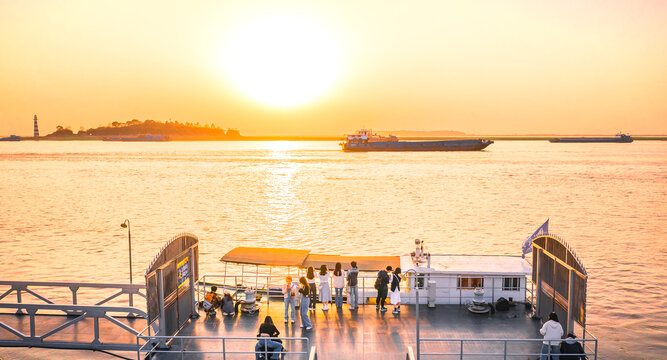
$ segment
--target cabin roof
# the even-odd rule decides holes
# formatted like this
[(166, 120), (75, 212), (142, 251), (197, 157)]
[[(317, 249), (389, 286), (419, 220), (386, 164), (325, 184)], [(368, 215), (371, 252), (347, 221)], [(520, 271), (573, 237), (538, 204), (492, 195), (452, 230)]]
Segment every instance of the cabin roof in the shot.
[(263, 248), (241, 247), (237, 247), (225, 254), (219, 261), (235, 263), (259, 265), (284, 266), (302, 266), (310, 251), (306, 250), (300, 250), (276, 248)]
[(309, 250), (299, 250), (276, 248), (265, 248), (237, 247), (225, 254), (220, 260), (223, 262), (258, 265), (273, 266), (296, 266), (305, 268), (311, 266), (318, 269), (323, 263), (330, 269), (334, 269), (335, 263), (340, 262), (345, 270), (349, 269), (351, 261), (356, 261), (360, 271), (374, 271), (386, 268), (389, 264), (393, 267), (400, 266), (400, 256), (349, 256), (318, 254), (311, 254)]
[[(492, 255), (431, 255), (431, 271), (443, 274), (460, 275), (528, 275), (532, 273), (532, 266), (524, 259), (520, 256)], [(410, 256), (402, 256), (401, 261), (404, 271), (411, 268), (415, 269)]]

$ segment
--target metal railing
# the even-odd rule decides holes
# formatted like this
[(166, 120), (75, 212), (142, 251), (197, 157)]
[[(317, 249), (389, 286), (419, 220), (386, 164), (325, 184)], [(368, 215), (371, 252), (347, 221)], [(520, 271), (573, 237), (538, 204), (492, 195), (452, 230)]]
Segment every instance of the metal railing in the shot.
[[(522, 359), (538, 357), (541, 355), (541, 350), (544, 339), (451, 339), (429, 338), (422, 338), (418, 340), (417, 346), (418, 359), (428, 356), (441, 358), (445, 357), (449, 359), (462, 359), (473, 356), (477, 359)], [(597, 360), (597, 344), (598, 340), (594, 338), (588, 339), (575, 339), (584, 344), (583, 348), (586, 349), (587, 344), (594, 347), (595, 351), (577, 355), (585, 355), (592, 360)], [(421, 343), (430, 343), (446, 349), (439, 351), (423, 351), (429, 349), (420, 349), (424, 347), (428, 348), (428, 345)], [(547, 353), (551, 356), (551, 347), (548, 347)], [(467, 350), (465, 345), (472, 349)], [(484, 350), (488, 352), (479, 352)]]
[[(285, 282), (285, 275), (270, 275), (248, 274), (237, 275), (219, 274), (205, 274), (197, 281), (197, 302), (201, 301), (201, 294), (205, 294), (209, 285), (215, 285), (230, 289), (237, 289), (242, 290), (246, 287), (251, 287), (264, 294), (268, 297), (283, 298), (279, 290)], [(511, 276), (464, 276), (437, 274), (424, 274), (406, 273), (400, 287), (411, 292), (418, 290), (427, 290), (427, 280), (446, 278), (455, 279), (469, 277), (482, 277), (490, 281), (490, 285), (484, 284), (485, 293), (484, 297), (485, 301), (494, 302), (501, 296), (495, 296), (506, 291), (517, 291), (515, 290), (504, 290), (503, 279)], [(377, 291), (374, 287), (376, 276), (358, 275), (358, 284), (359, 304), (364, 305), (370, 299), (377, 297)], [(463, 288), (455, 285), (446, 287), (438, 286), (438, 290), (448, 290), (447, 303), (458, 303), (463, 305), (474, 298), (473, 288)], [(512, 276), (522, 279), (522, 285), (518, 288), (525, 290), (525, 301), (531, 303), (531, 307), (535, 307), (534, 296), (535, 289), (530, 276)], [(330, 287), (333, 288), (333, 279), (330, 278)], [(410, 298), (406, 298), (404, 303), (410, 303)], [(423, 282), (423, 286), (416, 287), (419, 282)], [(344, 295), (348, 295), (346, 286)], [(410, 293), (403, 293), (403, 297)], [(442, 296), (438, 300), (445, 300)], [(293, 279), (298, 281), (298, 276)]]
[[(148, 336), (138, 335), (137, 340), (137, 360), (147, 359), (154, 354), (169, 354), (173, 356), (178, 356), (182, 359), (189, 355), (198, 354), (214, 354), (224, 360), (237, 356), (262, 355), (268, 360), (278, 354), (281, 359), (292, 357), (300, 358), (317, 359), (316, 347), (310, 347), (310, 340), (306, 337), (224, 337), (202, 336)], [(283, 351), (273, 351), (257, 343), (262, 340), (282, 340)], [(141, 340), (144, 344), (140, 345)]]
[[(97, 301), (93, 304), (97, 306), (103, 305), (111, 301), (124, 295), (127, 295), (127, 305), (134, 308), (134, 296), (137, 295), (145, 299), (146, 295), (139, 290), (145, 290), (145, 285), (135, 284), (80, 283), (66, 282), (50, 282), (28, 281), (0, 281), (0, 287), (9, 285), (9, 289), (0, 295), (0, 301), (13, 293), (16, 295), (16, 303), (20, 304), (25, 303), (23, 294), (28, 294), (47, 304), (57, 304), (43, 293), (46, 291), (59, 291), (67, 289), (71, 294), (71, 302), (65, 305), (79, 305), (79, 294), (81, 289), (112, 290), (116, 292)], [(68, 294), (62, 297), (70, 298)], [(21, 312), (21, 307), (16, 311)]]
[[(0, 303), (0, 309), (25, 310), (29, 319), (29, 334), (25, 334), (4, 322), (0, 322), (1, 327), (18, 338), (14, 340), (4, 339), (0, 340), (0, 346), (17, 346), (40, 347), (71, 349), (82, 349), (132, 351), (137, 350), (137, 343), (105, 343), (100, 340), (100, 320), (106, 320), (115, 326), (136, 336), (140, 332), (108, 314), (117, 313), (133, 313), (147, 319), (147, 314), (135, 308), (127, 307), (116, 307), (51, 304), (2, 303)], [(92, 333), (93, 337), (92, 342), (68, 341), (47, 341), (48, 338), (86, 319), (93, 319)], [(39, 310), (52, 311), (61, 311), (71, 314), (76, 314), (76, 317), (56, 326), (40, 335), (37, 334), (36, 321), (36, 315)], [(83, 332), (86, 327), (77, 328), (76, 338), (87, 338)], [(40, 330), (45, 326), (40, 321)]]

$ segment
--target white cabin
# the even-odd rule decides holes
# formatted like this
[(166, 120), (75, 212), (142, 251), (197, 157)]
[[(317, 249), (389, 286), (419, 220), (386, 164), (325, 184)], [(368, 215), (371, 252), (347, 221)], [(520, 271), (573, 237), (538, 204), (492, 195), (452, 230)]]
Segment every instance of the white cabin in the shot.
[(419, 291), (420, 303), (426, 304), (429, 296), (429, 287), (435, 286), (435, 291), (431, 290), (431, 296), (435, 295), (434, 304), (465, 304), (473, 299), (475, 288), (482, 288), (484, 292), (484, 300), (489, 303), (495, 302), (498, 298), (503, 297), (511, 301), (525, 302), (527, 277), (532, 274), (532, 266), (520, 256), (485, 255), (430, 255), (430, 261), (416, 266), (411, 255), (402, 255), (400, 259), (401, 268), (408, 282), (402, 282), (401, 301), (406, 304), (415, 303), (415, 292)]

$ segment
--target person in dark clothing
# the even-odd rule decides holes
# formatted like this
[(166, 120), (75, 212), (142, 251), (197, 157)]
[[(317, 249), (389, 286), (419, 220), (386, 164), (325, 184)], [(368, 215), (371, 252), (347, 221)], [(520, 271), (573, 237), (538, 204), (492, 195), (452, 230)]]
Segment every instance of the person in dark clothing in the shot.
[(283, 348), (281, 339), (260, 339), (263, 337), (277, 337), (280, 333), (275, 326), (271, 317), (266, 315), (264, 322), (260, 326), (257, 336), (259, 338), (255, 347), (256, 359), (261, 359), (268, 355), (268, 359), (279, 359)]
[(353, 310), (357, 309), (358, 305), (358, 277), (359, 271), (356, 261), (352, 261), (351, 264), (352, 268), (348, 271), (347, 276), (347, 282), (349, 289), (350, 301), (350, 305), (349, 310)]
[(316, 282), (315, 277), (314, 270), (312, 266), (310, 266), (307, 270), (306, 278), (309, 286), (310, 291), (309, 295), (310, 299), (309, 305), (310, 303), (310, 309), (314, 311), (316, 310), (317, 292)]
[(560, 360), (586, 360), (585, 352), (580, 342), (576, 341), (576, 337), (573, 333), (568, 333), (566, 339), (560, 343)]
[(233, 298), (231, 296), (230, 291), (226, 290), (223, 297), (222, 296), (221, 305), (222, 314), (227, 316), (236, 314), (234, 302)]
[(390, 276), (389, 278), (388, 271), (390, 274), (392, 270), (392, 266), (387, 266), (386, 270), (379, 270), (376, 281), (376, 288), (378, 291), (378, 295), (376, 301), (376, 309), (382, 312), (386, 312), (385, 303), (388, 293), (388, 285), (390, 281)]

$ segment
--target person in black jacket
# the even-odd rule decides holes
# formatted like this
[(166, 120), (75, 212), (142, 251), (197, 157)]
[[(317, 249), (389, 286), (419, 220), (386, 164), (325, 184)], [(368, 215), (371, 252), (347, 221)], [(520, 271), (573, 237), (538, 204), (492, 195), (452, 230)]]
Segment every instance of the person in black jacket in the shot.
[(266, 315), (264, 322), (260, 326), (257, 336), (259, 338), (255, 347), (256, 355), (256, 359), (261, 359), (268, 355), (268, 359), (280, 359), (281, 351), (283, 350), (282, 341), (279, 339), (267, 339), (270, 338), (277, 337), (280, 333), (275, 326), (271, 317)]
[(576, 341), (576, 337), (573, 333), (568, 333), (566, 339), (560, 343), (560, 360), (586, 360), (585, 352), (580, 342)]
[(378, 273), (376, 283), (376, 289), (378, 290), (378, 294), (376, 300), (376, 309), (382, 312), (386, 312), (385, 303), (388, 293), (388, 285), (390, 281), (390, 278), (388, 274), (392, 272), (392, 267), (387, 265), (386, 270), (380, 270)]

